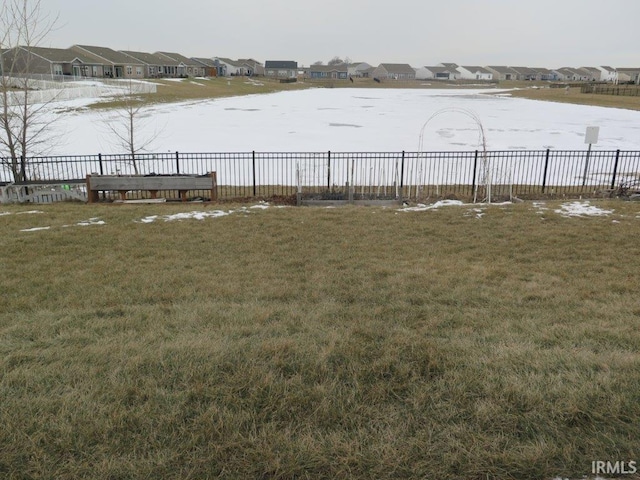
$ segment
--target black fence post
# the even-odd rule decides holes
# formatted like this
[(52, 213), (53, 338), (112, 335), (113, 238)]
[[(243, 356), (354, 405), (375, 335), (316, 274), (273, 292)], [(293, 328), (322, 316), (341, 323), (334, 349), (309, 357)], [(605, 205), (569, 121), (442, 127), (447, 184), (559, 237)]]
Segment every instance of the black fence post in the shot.
[(401, 162), (400, 185), (400, 194), (401, 198), (403, 196), (402, 192), (403, 186), (404, 168), (405, 162), (405, 152), (403, 149), (402, 153)]
[(328, 151), (328, 155), (327, 180), (327, 191), (330, 191), (331, 187), (330, 188), (331, 182), (331, 153), (332, 152)]
[(180, 174), (180, 166), (179, 157), (179, 153), (177, 150), (175, 153), (176, 169), (176, 173), (179, 174)]
[(21, 163), (21, 167), (22, 181), (26, 182), (27, 181), (26, 168), (26, 160), (24, 155), (21, 155), (20, 159)]
[(614, 189), (616, 180), (618, 166), (620, 153), (620, 152), (619, 148), (616, 152), (616, 153), (613, 172), (611, 184), (611, 189)]
[(102, 159), (102, 155), (100, 152), (98, 155), (99, 167), (100, 175), (104, 175), (104, 172)]
[(255, 155), (255, 151), (252, 151), (252, 168), (253, 188), (253, 195), (255, 198), (257, 192), (256, 187), (256, 170)]
[(545, 162), (543, 174), (542, 185), (542, 193), (545, 193), (547, 175), (550, 152), (550, 149), (547, 149), (546, 152)]
[(474, 196), (475, 199), (476, 179), (477, 166), (478, 156), (478, 150), (475, 150), (473, 168), (472, 177), (472, 181), (471, 192)]

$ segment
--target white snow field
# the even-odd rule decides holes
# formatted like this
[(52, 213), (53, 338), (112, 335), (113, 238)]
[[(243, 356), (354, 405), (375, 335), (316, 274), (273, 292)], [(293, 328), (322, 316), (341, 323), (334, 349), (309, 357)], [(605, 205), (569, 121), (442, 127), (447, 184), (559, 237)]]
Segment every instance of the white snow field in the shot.
[[(450, 109), (463, 109), (477, 116), (484, 128), (488, 150), (540, 150), (548, 148), (558, 150), (586, 150), (584, 137), (587, 126), (600, 126), (600, 137), (593, 150), (640, 150), (640, 112), (627, 110), (536, 101), (512, 98), (508, 94), (492, 95), (497, 90), (338, 89), (317, 89), (149, 106), (135, 131), (140, 139), (150, 138), (156, 132), (161, 132), (148, 148), (148, 152), (326, 152), (374, 152), (475, 150), (480, 147), (478, 127), (473, 118)], [(101, 153), (123, 153), (105, 122), (123, 122), (117, 112), (68, 111), (69, 103), (62, 102), (55, 126), (59, 144), (49, 153), (55, 155), (85, 155)], [(440, 111), (426, 126), (420, 150), (420, 133), (426, 121)]]

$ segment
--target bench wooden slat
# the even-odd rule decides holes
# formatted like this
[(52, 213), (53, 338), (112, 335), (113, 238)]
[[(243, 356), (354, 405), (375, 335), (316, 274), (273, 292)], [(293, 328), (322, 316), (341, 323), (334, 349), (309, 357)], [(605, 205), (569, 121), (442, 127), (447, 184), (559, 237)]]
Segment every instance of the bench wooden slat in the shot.
[(128, 175), (122, 176), (100, 175), (87, 175), (86, 182), (88, 195), (90, 203), (98, 201), (98, 191), (119, 191), (123, 197), (125, 192), (133, 190), (143, 190), (150, 191), (154, 199), (158, 191), (176, 190), (180, 192), (180, 196), (183, 201), (186, 201), (186, 192), (190, 190), (211, 190), (211, 200), (217, 199), (217, 181), (216, 172), (212, 172), (206, 176), (186, 175), (172, 175), (144, 176)]

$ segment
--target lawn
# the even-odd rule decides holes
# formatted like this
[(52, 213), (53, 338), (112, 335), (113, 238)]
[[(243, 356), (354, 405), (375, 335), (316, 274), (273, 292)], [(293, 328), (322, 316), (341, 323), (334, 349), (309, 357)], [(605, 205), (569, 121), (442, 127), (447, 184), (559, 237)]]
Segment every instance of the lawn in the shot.
[(321, 208), (192, 204), (136, 205), (87, 205), (64, 203), (36, 207), (7, 206), (0, 210), (0, 291), (0, 478), (21, 478), (333, 478), (542, 479), (591, 476), (592, 461), (640, 461), (640, 302), (636, 291), (640, 260), (640, 204), (620, 201), (591, 202), (595, 216), (568, 217), (561, 201), (486, 206), (468, 205), (406, 211), (373, 207)]
[(640, 110), (640, 97), (634, 96), (621, 96), (585, 93), (581, 93), (580, 88), (576, 87), (570, 88), (568, 92), (563, 88), (544, 88), (539, 87), (535, 88), (525, 87), (510, 92), (512, 97), (525, 98), (533, 100), (546, 101), (615, 108), (619, 108), (631, 110)]

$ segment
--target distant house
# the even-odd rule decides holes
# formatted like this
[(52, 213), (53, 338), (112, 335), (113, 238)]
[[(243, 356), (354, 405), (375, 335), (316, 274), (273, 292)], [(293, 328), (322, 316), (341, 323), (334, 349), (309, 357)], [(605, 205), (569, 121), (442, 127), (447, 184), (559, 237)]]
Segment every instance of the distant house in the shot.
[(600, 75), (601, 81), (616, 83), (618, 83), (618, 74), (616, 69), (609, 66), (601, 66), (597, 67), (600, 71)]
[(178, 77), (203, 77), (205, 73), (204, 67), (199, 63), (181, 54), (172, 52), (156, 52), (153, 54), (163, 59), (176, 63)]
[(601, 81), (602, 74), (601, 70), (595, 67), (580, 67), (578, 70), (585, 72), (588, 76), (588, 81)]
[(245, 67), (245, 71), (246, 71), (245, 75), (250, 76), (264, 76), (264, 67), (261, 62), (259, 62), (253, 59), (249, 58), (250, 59), (239, 59), (238, 62)]
[(79, 45), (74, 45), (69, 49), (91, 59), (95, 62), (103, 65), (103, 76), (110, 78), (144, 78), (145, 75), (143, 63), (128, 56), (122, 53), (106, 47)]
[(550, 69), (546, 68), (537, 67), (532, 69), (537, 73), (537, 80), (542, 81), (554, 81), (558, 80), (558, 76), (557, 73)]
[(161, 78), (165, 76), (164, 72), (166, 61), (160, 57), (151, 53), (131, 51), (120, 51), (124, 54), (136, 61), (140, 62), (144, 65), (146, 78)]
[(221, 76), (243, 76), (247, 74), (246, 72), (247, 66), (242, 63), (242, 62), (222, 57), (215, 57), (214, 60), (218, 68), (218, 74)]
[(619, 82), (632, 82), (636, 84), (640, 84), (640, 68), (636, 67), (637, 68), (626, 67), (617, 68)]
[(311, 65), (309, 68), (309, 78), (314, 79), (348, 79), (348, 68), (346, 64), (342, 63), (343, 64), (331, 65)]
[(562, 67), (554, 71), (558, 74), (558, 80), (563, 81), (589, 81), (590, 75), (588, 72), (578, 69), (570, 67)]
[(99, 61), (81, 53), (66, 49), (18, 46), (3, 52), (3, 64), (5, 73), (21, 74), (26, 73), (30, 74), (59, 76), (64, 75), (71, 75), (79, 77), (102, 77), (104, 73), (104, 65)]
[(518, 73), (510, 67), (506, 66), (487, 66), (486, 69), (493, 73), (493, 79), (501, 81), (509, 81), (518, 79)]
[(420, 68), (416, 69), (416, 79), (424, 80), (428, 79), (439, 80), (456, 80), (462, 77), (458, 69), (453, 67), (437, 66), (425, 66)]
[(386, 79), (391, 80), (414, 80), (416, 77), (416, 72), (409, 64), (401, 64), (381, 63), (373, 72), (373, 77), (382, 80)]
[(190, 59), (204, 67), (204, 76), (209, 77), (214, 77), (218, 76), (218, 67), (216, 64), (214, 59), (208, 58), (193, 57)]
[(365, 72), (373, 68), (373, 66), (365, 62), (354, 62), (348, 64), (348, 76), (361, 78), (365, 76)]
[(510, 67), (510, 69), (516, 72), (516, 80), (525, 81), (534, 81), (538, 79), (538, 73), (534, 69), (527, 67)]
[(460, 73), (460, 78), (470, 80), (479, 80), (488, 81), (493, 80), (493, 73), (485, 68), (477, 66), (460, 66), (456, 68)]
[(265, 72), (265, 76), (269, 77), (278, 78), (297, 78), (298, 70), (298, 66), (297, 62), (293, 61), (266, 61), (264, 66)]

